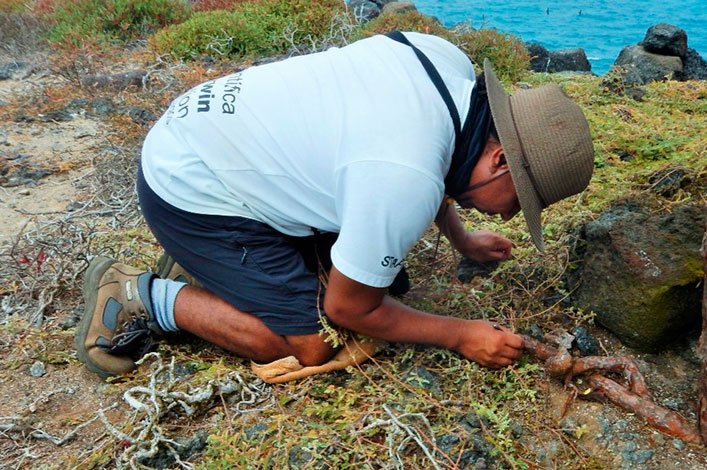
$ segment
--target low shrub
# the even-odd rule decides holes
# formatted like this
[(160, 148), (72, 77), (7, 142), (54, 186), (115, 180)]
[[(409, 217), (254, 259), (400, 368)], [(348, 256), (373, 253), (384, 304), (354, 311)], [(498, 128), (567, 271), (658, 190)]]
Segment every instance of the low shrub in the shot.
[(514, 82), (518, 80), (529, 70), (529, 56), (521, 40), (513, 35), (501, 33), (492, 29), (480, 29), (476, 30), (471, 28), (451, 29), (446, 28), (433, 18), (415, 11), (398, 14), (384, 14), (369, 22), (362, 25), (354, 35), (355, 40), (377, 34), (384, 34), (394, 30), (419, 32), (433, 34), (446, 39), (460, 47), (472, 60), (477, 66), (477, 72), (481, 71), (480, 67), (484, 58), (488, 58), (494, 64), (494, 69), (501, 79)]
[(368, 37), (377, 34), (384, 34), (395, 30), (406, 31), (414, 31), (422, 33), (433, 34), (448, 39), (453, 33), (438, 22), (435, 18), (425, 15), (416, 11), (409, 11), (402, 13), (390, 13), (381, 15), (374, 19), (368, 22), (363, 24), (354, 36), (357, 39)]
[(53, 25), (49, 38), (51, 42), (61, 45), (82, 46), (92, 43), (104, 43), (118, 40), (123, 41), (145, 36), (168, 25), (184, 21), (189, 15), (189, 0), (56, 0), (47, 16)]
[(485, 58), (489, 59), (494, 66), (494, 70), (500, 79), (512, 82), (520, 80), (529, 70), (529, 55), (523, 43), (519, 38), (509, 34), (502, 33), (494, 29), (469, 29), (455, 35), (450, 39), (467, 54), (475, 63), (479, 72)]
[(186, 59), (212, 53), (237, 59), (242, 58), (282, 54), (304, 42), (319, 42), (329, 33), (335, 16), (345, 14), (344, 4), (336, 0), (296, 0), (292, 1), (278, 0), (262, 0), (258, 2), (247, 2), (238, 4), (230, 11), (213, 11), (194, 14), (184, 23), (166, 28), (156, 34), (152, 39), (151, 43), (158, 52), (169, 53), (181, 59)]
[(250, 0), (196, 0), (192, 2), (191, 10), (194, 12), (201, 12), (219, 10), (231, 10), (237, 5), (244, 2)]

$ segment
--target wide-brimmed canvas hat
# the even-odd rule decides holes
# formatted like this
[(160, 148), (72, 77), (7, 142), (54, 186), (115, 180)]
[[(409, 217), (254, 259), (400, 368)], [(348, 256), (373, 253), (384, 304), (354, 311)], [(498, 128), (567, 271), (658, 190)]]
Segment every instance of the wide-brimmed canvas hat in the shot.
[(490, 62), (487, 58), (484, 62), (484, 73), (489, 102), (495, 126), (507, 160), (523, 214), (528, 226), (534, 244), (542, 252), (544, 248), (541, 220), (541, 211), (551, 204), (582, 191), (587, 187), (593, 171), (593, 147), (588, 123), (579, 106), (568, 98), (556, 84), (545, 85), (535, 89), (521, 90), (511, 96), (506, 92), (493, 70)]

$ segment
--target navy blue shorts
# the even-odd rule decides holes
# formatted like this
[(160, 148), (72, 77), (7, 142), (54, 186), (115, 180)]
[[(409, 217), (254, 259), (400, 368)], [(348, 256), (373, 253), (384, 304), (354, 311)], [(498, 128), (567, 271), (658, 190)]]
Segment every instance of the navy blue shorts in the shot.
[(181, 210), (167, 203), (152, 191), (140, 170), (138, 174), (137, 187), (141, 209), (149, 227), (166, 252), (178, 263), (203, 284), (205, 288), (239, 309), (257, 316), (274, 332), (281, 335), (296, 335), (316, 333), (321, 329), (320, 318), (324, 291), (319, 282), (319, 265), (328, 272), (331, 266), (330, 249), (336, 239), (336, 234), (321, 234), (311, 237), (293, 237), (282, 234), (264, 223), (241, 217), (196, 214)]

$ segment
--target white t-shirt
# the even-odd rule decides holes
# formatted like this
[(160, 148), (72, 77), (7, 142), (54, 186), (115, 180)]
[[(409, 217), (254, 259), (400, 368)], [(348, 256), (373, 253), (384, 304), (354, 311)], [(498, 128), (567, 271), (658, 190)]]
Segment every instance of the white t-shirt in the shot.
[[(266, 223), (282, 233), (297, 236), (311, 235), (311, 228), (340, 234), (331, 252), (334, 265), (347, 277), (372, 287), (390, 286), (408, 252), (434, 219), (444, 193), (444, 182), (454, 146), (454, 130), (448, 109), (411, 48), (383, 36), (375, 36), (344, 47), (255, 67), (199, 85), (176, 99), (147, 135), (142, 154), (142, 166), (147, 183), (162, 199), (183, 210), (195, 213), (246, 217)], [(459, 49), (439, 37), (407, 32), (406, 37), (429, 57), (444, 80), (464, 122), (475, 77), (471, 62)]]

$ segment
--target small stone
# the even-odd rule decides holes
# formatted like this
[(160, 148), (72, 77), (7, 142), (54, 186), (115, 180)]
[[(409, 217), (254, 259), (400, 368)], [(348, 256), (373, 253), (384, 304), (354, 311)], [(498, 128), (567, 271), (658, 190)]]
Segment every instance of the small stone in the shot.
[(633, 461), (636, 463), (640, 464), (645, 463), (653, 457), (654, 453), (652, 450), (648, 449), (643, 449), (634, 453), (634, 456)]
[(537, 324), (533, 323), (534, 324), (530, 324), (526, 332), (532, 338), (540, 341), (543, 340), (544, 334), (541, 328)]
[(439, 437), (436, 443), (440, 450), (444, 452), (449, 455), (451, 454), (455, 447), (460, 441), (459, 437), (453, 434), (447, 434)]
[(620, 150), (616, 152), (618, 156), (621, 161), (628, 162), (635, 160), (635, 155), (632, 154), (624, 150)]
[(672, 444), (676, 449), (680, 450), (684, 450), (685, 446), (685, 443), (680, 439), (674, 439), (672, 440)]
[(20, 191), (19, 190), (19, 195), (25, 196), (29, 196), (31, 194), (29, 189), (24, 189)]
[(148, 110), (143, 108), (133, 107), (128, 112), (129, 117), (136, 123), (140, 125), (147, 125), (152, 123), (157, 120), (157, 116)]
[(91, 106), (94, 113), (100, 115), (106, 115), (115, 114), (116, 110), (115, 106), (111, 100), (107, 98), (98, 98), (91, 101)]
[(288, 452), (288, 462), (291, 468), (306, 468), (314, 462), (314, 458), (311, 452), (304, 448), (300, 446), (295, 446)]
[(198, 370), (197, 363), (193, 362), (180, 362), (175, 365), (175, 378), (182, 379), (192, 375)]
[(631, 441), (624, 444), (624, 451), (627, 452), (634, 452), (636, 451), (638, 447), (636, 443)]
[(403, 378), (405, 382), (412, 384), (412, 385), (423, 389), (428, 390), (434, 394), (437, 394), (441, 392), (439, 380), (436, 375), (432, 373), (422, 366), (418, 366), (411, 369), (405, 374)]
[(83, 312), (83, 306), (77, 306), (61, 320), (58, 324), (58, 326), (60, 329), (65, 331), (74, 328), (78, 324), (82, 316)]
[(571, 417), (565, 417), (560, 423), (561, 430), (566, 434), (574, 437), (576, 430), (578, 427), (578, 423)]
[(671, 197), (680, 189), (684, 187), (692, 181), (692, 177), (687, 168), (679, 165), (667, 165), (649, 175), (648, 180), (651, 190), (665, 197)]
[(50, 112), (40, 115), (43, 121), (48, 122), (64, 122), (71, 121), (73, 118), (72, 114), (66, 110), (59, 110)]
[(574, 337), (574, 341), (577, 347), (583, 355), (587, 356), (596, 355), (599, 353), (599, 345), (596, 339), (592, 337), (589, 333), (586, 328), (582, 327), (577, 327), (571, 332)]
[(472, 411), (462, 418), (463, 424), (469, 430), (478, 429), (482, 427), (482, 422), (476, 412)]
[(66, 205), (65, 209), (67, 212), (71, 212), (80, 209), (84, 207), (83, 204), (77, 201), (72, 201)]
[(254, 425), (244, 429), (243, 433), (246, 440), (250, 442), (261, 442), (266, 434), (268, 427), (263, 423), (258, 423)]
[(523, 434), (524, 430), (522, 425), (518, 422), (512, 422), (510, 427), (511, 433), (514, 438), (520, 438)]
[(36, 361), (31, 366), (29, 371), (31, 376), (36, 377), (41, 377), (45, 374), (46, 370), (45, 364), (41, 361)]
[(626, 87), (624, 91), (625, 95), (633, 100), (641, 102), (643, 99), (646, 93), (644, 89), (639, 87)]
[(617, 420), (614, 424), (614, 428), (617, 430), (623, 430), (627, 428), (628, 424), (629, 423), (625, 420), (619, 419), (621, 420)]
[(661, 404), (667, 408), (668, 408), (674, 411), (678, 411), (680, 407), (681, 401), (677, 399), (673, 398), (667, 398), (663, 400), (662, 400)]

